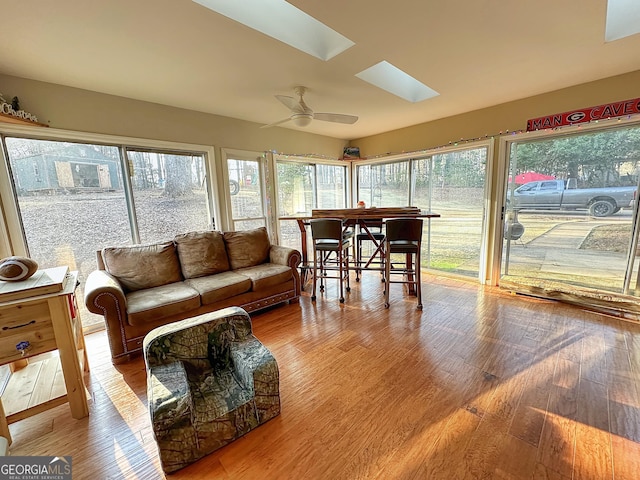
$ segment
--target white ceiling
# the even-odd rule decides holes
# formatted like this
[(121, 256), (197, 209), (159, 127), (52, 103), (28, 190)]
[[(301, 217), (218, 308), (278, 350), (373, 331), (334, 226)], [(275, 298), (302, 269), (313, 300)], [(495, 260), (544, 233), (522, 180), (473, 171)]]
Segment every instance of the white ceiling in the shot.
[[(359, 115), (359, 121), (352, 126), (315, 121), (303, 130), (349, 140), (383, 132), (640, 69), (640, 33), (611, 43), (604, 43), (606, 0), (540, 0), (536, 2), (517, 0), (322, 0), (293, 0), (289, 2), (354, 41), (355, 46), (326, 62), (301, 52), (213, 12), (190, 0), (111, 0), (105, 1), (69, 0), (0, 0), (0, 73), (267, 124), (288, 117), (288, 111), (273, 95), (292, 95), (296, 84), (309, 87), (304, 99), (314, 111)], [(436, 90), (441, 95), (419, 103), (409, 103), (358, 79), (355, 74), (384, 59)]]

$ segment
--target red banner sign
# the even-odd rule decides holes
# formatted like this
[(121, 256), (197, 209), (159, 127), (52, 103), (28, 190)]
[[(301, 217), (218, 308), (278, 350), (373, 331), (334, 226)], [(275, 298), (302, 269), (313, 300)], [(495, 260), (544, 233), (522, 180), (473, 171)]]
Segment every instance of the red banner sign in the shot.
[(527, 131), (531, 131), (589, 122), (596, 120), (604, 119), (640, 113), (640, 97), (636, 99), (613, 103), (547, 116), (528, 120), (527, 123)]

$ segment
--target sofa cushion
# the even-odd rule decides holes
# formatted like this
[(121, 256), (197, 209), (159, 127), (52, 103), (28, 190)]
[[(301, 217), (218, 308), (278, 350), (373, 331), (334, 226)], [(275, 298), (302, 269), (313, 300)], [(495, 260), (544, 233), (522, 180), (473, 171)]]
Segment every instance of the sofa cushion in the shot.
[(202, 305), (207, 305), (250, 291), (252, 284), (251, 280), (247, 277), (236, 273), (232, 271), (228, 271), (214, 275), (189, 279), (185, 280), (186, 284), (200, 293)]
[(129, 324), (133, 326), (142, 325), (157, 321), (163, 318), (197, 309), (200, 305), (200, 299), (199, 292), (182, 282), (170, 284), (133, 292), (127, 295), (127, 311)]
[(242, 268), (254, 266), (265, 262), (268, 258), (270, 247), (270, 242), (267, 231), (265, 227), (261, 227), (253, 230), (230, 232), (224, 232), (224, 238), (231, 267), (234, 270)]
[(175, 236), (175, 240), (182, 273), (185, 279), (194, 278), (211, 275), (229, 270), (229, 262), (222, 233), (215, 231), (202, 231), (198, 232), (191, 232)]
[(110, 247), (102, 249), (102, 255), (106, 271), (113, 275), (130, 292), (159, 286), (182, 281), (180, 266), (174, 243), (170, 241), (156, 244), (115, 247)]
[(291, 268), (287, 266), (269, 263), (263, 263), (265, 264), (240, 269), (235, 272), (251, 279), (252, 287), (252, 291), (258, 291), (265, 290), (273, 286), (289, 281), (292, 277), (292, 272)]

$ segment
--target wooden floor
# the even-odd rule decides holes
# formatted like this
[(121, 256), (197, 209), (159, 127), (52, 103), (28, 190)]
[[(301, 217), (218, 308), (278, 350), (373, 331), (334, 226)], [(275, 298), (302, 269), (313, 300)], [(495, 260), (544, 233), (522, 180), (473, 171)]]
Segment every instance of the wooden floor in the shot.
[[(425, 276), (424, 311), (415, 310), (415, 298), (403, 296), (400, 285), (393, 288), (390, 310), (384, 310), (379, 274), (367, 271), (361, 284), (355, 283), (344, 305), (339, 304), (334, 286), (313, 305), (306, 291), (300, 303), (277, 308), (253, 317), (255, 335), (275, 354), (281, 372), (281, 415), (235, 442), (169, 477), (173, 479), (464, 479), (639, 479), (640, 471), (640, 327), (566, 305), (511, 295), (471, 283)], [(147, 414), (144, 362), (140, 358), (116, 369), (110, 362), (105, 334), (99, 333), (86, 337), (91, 367), (87, 382), (93, 398), (88, 419), (74, 420), (65, 405), (11, 425), (13, 455), (72, 455), (74, 479), (163, 479)]]

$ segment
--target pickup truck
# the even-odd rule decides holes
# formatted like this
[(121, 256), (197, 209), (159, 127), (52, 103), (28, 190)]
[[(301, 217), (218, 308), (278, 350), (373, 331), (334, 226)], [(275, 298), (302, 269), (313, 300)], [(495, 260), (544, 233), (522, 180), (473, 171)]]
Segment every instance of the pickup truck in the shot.
[(512, 198), (514, 210), (537, 209), (570, 210), (587, 209), (592, 216), (599, 217), (604, 217), (615, 214), (622, 208), (631, 207), (636, 195), (636, 186), (589, 188), (568, 188), (566, 180), (542, 180), (527, 183), (515, 189), (512, 194), (508, 192), (507, 203), (511, 203)]

